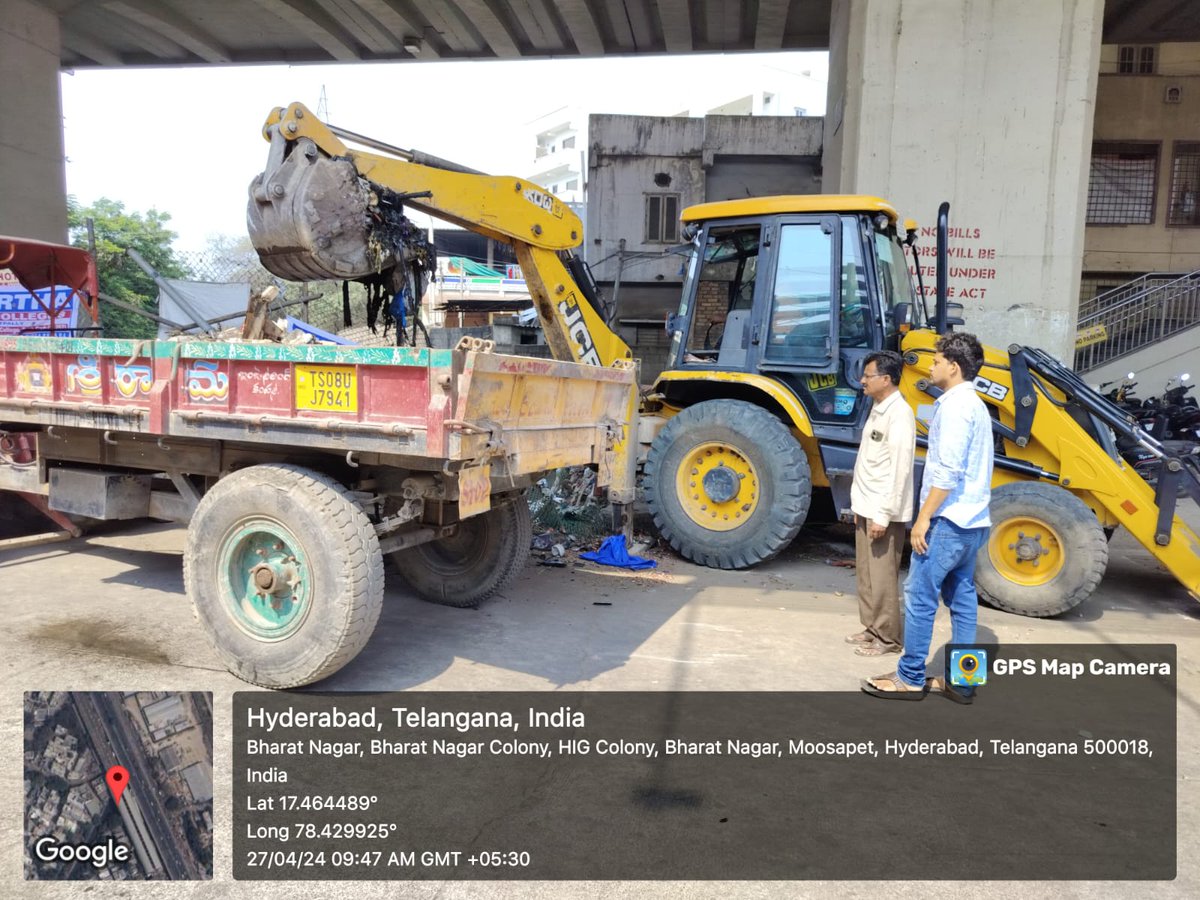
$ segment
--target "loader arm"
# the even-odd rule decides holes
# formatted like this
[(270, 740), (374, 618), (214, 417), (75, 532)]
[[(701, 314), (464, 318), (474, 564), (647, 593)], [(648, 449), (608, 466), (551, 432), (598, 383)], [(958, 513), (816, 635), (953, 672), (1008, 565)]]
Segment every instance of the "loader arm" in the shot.
[[(407, 206), (514, 247), (550, 349), (556, 359), (608, 367), (633, 356), (628, 346), (610, 329), (570, 270), (573, 249), (582, 243), (582, 223), (572, 210), (543, 188), (522, 178), (483, 174), (425, 154), (394, 148), (324, 124), (301, 103), (271, 111), (262, 132), (271, 145), (266, 170), (252, 183), (249, 216), (252, 239), (265, 267), (282, 277), (295, 280), (354, 279), (378, 275), (402, 260), (403, 253), (380, 222), (388, 204)], [(386, 151), (387, 155), (350, 148), (342, 137)]]
[[(1080, 498), (1094, 512), (1102, 527), (1124, 526), (1196, 599), (1200, 599), (1200, 538), (1176, 512), (1177, 492), (1186, 493), (1200, 503), (1200, 467), (1190, 458), (1174, 459), (1162, 451), (1158, 487), (1151, 487), (1117, 452), (1109, 430), (1138, 438), (1161, 451), (1161, 446), (1137, 426), (1128, 415), (1089, 387), (1074, 373), (1042, 351), (1013, 344), (1007, 353), (988, 347), (975, 389), (996, 412), (992, 428), (1003, 449), (996, 457), (994, 484), (1030, 479), (1060, 486)], [(927, 382), (936, 335), (931, 332), (911, 332), (904, 341), (906, 360), (904, 390), (920, 414), (922, 393), (932, 399), (940, 393)]]

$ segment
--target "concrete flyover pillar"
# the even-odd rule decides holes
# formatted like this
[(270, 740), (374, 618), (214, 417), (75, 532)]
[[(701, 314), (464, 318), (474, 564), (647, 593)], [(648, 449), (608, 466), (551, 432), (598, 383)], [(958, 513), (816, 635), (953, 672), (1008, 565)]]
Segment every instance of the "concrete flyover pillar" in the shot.
[(67, 235), (66, 199), (62, 119), (59, 89), (60, 35), (58, 19), (52, 12), (23, 0), (0, 0), (0, 234), (64, 243)]
[(927, 292), (932, 292), (935, 261), (933, 231), (939, 201), (951, 201), (951, 299), (964, 303), (967, 329), (1000, 348), (1016, 342), (1039, 346), (1067, 361), (1072, 359), (1104, 0), (834, 0), (831, 28), (830, 82), (823, 160), (826, 193), (863, 193), (884, 196), (923, 227), (921, 261)]

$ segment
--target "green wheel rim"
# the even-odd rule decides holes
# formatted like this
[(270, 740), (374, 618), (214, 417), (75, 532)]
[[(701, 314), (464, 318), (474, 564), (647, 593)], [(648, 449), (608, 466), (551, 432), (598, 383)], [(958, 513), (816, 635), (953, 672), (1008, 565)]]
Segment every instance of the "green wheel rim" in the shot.
[(254, 517), (237, 521), (222, 542), (216, 565), (221, 591), (230, 617), (242, 631), (260, 640), (275, 641), (289, 637), (301, 627), (313, 602), (312, 573), (302, 544), (287, 527), (272, 518)]

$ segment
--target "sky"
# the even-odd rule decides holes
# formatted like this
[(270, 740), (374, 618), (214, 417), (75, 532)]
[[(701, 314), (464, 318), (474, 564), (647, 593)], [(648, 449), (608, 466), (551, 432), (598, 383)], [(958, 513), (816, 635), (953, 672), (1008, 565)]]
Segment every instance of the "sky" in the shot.
[(534, 170), (534, 120), (566, 105), (591, 113), (670, 115), (685, 109), (703, 109), (761, 90), (771, 90), (813, 115), (823, 115), (827, 85), (827, 53), (783, 53), (506, 61), (474, 61), (285, 66), (83, 70), (61, 74), (67, 191), (85, 206), (104, 196), (124, 203), (126, 210), (144, 212), (151, 207), (170, 214), (178, 250), (203, 250), (212, 236), (244, 236), (247, 185), (265, 165), (268, 145), (260, 133), (270, 109), (299, 100), (315, 111), (324, 89), (328, 122), (406, 149), (419, 149), (486, 172), (526, 176)]

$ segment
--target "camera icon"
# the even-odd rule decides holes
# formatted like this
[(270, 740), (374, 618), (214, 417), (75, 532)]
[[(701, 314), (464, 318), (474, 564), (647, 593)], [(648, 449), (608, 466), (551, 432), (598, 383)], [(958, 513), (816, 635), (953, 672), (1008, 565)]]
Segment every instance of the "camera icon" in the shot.
[(987, 683), (987, 651), (980, 649), (951, 650), (949, 661), (949, 679), (951, 684), (957, 686), (976, 687)]

